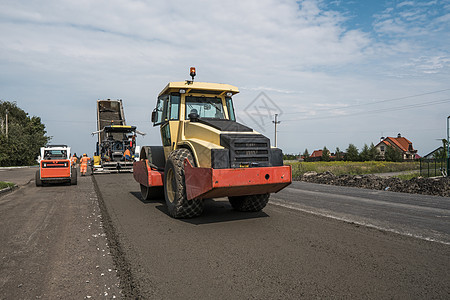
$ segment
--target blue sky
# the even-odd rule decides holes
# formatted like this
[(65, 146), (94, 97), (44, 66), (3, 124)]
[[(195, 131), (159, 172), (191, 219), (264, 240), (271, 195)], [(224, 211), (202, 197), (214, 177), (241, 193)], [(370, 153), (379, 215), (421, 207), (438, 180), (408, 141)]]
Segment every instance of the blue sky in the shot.
[[(140, 145), (160, 144), (159, 131), (151, 126), (150, 117), (158, 93), (168, 82), (188, 79), (189, 66), (197, 66), (197, 81), (229, 83), (239, 87), (241, 91), (234, 99), (239, 121), (268, 136), (273, 142), (274, 130), (271, 120), (276, 111), (280, 117), (278, 144), (286, 153), (297, 153), (326, 147), (333, 150), (338, 146), (343, 151), (351, 142), (361, 149), (364, 144), (377, 143), (381, 136), (395, 136), (399, 133), (411, 140), (422, 156), (440, 145), (438, 140), (446, 137), (446, 119), (450, 112), (450, 0), (414, 1), (293, 1), (289, 0), (207, 1), (146, 1), (130, 0), (40, 1), (2, 0), (0, 6), (0, 99), (14, 101), (31, 115), (40, 115), (55, 143), (69, 143), (77, 153), (93, 153), (96, 139), (89, 134), (96, 129), (96, 99), (123, 99), (127, 123), (135, 125), (148, 135), (137, 140)], [(261, 109), (272, 102), (271, 111)]]

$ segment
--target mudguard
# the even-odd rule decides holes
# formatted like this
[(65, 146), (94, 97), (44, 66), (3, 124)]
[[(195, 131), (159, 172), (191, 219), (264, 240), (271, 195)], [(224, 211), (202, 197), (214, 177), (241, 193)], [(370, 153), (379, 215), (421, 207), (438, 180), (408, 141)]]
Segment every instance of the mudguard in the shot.
[(152, 169), (149, 164), (147, 159), (139, 161), (135, 161), (133, 164), (133, 175), (136, 181), (141, 184), (148, 187), (163, 186), (164, 176), (164, 172), (162, 172)]

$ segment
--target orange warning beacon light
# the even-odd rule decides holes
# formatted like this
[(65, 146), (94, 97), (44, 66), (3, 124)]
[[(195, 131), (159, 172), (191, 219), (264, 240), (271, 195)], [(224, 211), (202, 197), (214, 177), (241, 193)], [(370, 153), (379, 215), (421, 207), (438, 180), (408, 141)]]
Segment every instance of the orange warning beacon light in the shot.
[(194, 77), (196, 76), (196, 71), (195, 67), (191, 67), (190, 70), (190, 76), (192, 77), (192, 81), (194, 81)]

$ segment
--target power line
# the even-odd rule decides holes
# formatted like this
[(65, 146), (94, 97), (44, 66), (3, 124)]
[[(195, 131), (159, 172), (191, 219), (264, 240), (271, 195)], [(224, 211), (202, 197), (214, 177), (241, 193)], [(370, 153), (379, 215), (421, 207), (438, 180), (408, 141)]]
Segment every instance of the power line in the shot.
[[(65, 123), (78, 123), (82, 124), (83, 123), (97, 123), (96, 121), (92, 121), (74, 120), (56, 120), (46, 119), (42, 119), (42, 121), (48, 122)], [(151, 123), (151, 121), (147, 120), (143, 120), (145, 121), (137, 121), (133, 122), (133, 124), (140, 123)], [(112, 121), (110, 120), (104, 120), (107, 121)], [(117, 121), (119, 120), (115, 120), (113, 121)]]
[(46, 122), (69, 123), (96, 123), (95, 121), (91, 121), (75, 120), (54, 120), (42, 119), (42, 121)]
[[(302, 135), (308, 135), (325, 134), (342, 134), (343, 132), (342, 130), (332, 131), (311, 130), (306, 131), (302, 132)], [(442, 128), (414, 128), (414, 131), (417, 132), (438, 131), (442, 131)], [(351, 130), (350, 133), (378, 133), (381, 131), (377, 129), (375, 130)], [(294, 129), (292, 130), (278, 130), (278, 133), (290, 133), (294, 132), (299, 133), (298, 129)], [(387, 132), (391, 130), (389, 129), (384, 129), (386, 130), (382, 130), (382, 132)], [(346, 131), (345, 133), (346, 135), (350, 132)], [(401, 130), (399, 131), (403, 131), (405, 130)]]
[(377, 113), (396, 111), (409, 109), (427, 106), (434, 104), (436, 105), (445, 103), (450, 102), (450, 98), (446, 98), (448, 99), (444, 99), (427, 102), (419, 104), (414, 104), (395, 107), (366, 111), (356, 113), (352, 113), (343, 115), (325, 116), (319, 117), (304, 118), (283, 120), (285, 122), (301, 121), (308, 120), (328, 119), (331, 118), (338, 118), (354, 116)]
[[(336, 108), (315, 109), (315, 111), (332, 111), (345, 109), (364, 106), (368, 105), (372, 105), (396, 101), (413, 98), (428, 95), (444, 92), (450, 90), (450, 88), (449, 88), (447, 89), (446, 89), (434, 91), (418, 94), (412, 95), (396, 98), (388, 99), (366, 103), (350, 105)], [(304, 112), (287, 112), (283, 114), (297, 114), (306, 113)]]

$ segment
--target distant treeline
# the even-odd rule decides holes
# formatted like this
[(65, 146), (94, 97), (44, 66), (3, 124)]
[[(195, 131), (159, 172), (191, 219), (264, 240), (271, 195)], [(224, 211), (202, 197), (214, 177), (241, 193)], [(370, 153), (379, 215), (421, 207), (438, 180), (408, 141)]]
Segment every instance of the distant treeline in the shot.
[(385, 153), (383, 158), (380, 154), (373, 143), (369, 146), (366, 143), (361, 151), (353, 144), (349, 144), (348, 148), (343, 153), (338, 146), (333, 154), (325, 146), (322, 150), (322, 155), (319, 157), (312, 157), (307, 148), (302, 154), (294, 155), (296, 154), (284, 154), (283, 159), (286, 160), (293, 160), (314, 161), (351, 161), (355, 162), (368, 161), (380, 161), (382, 160), (392, 162), (399, 162), (403, 161), (402, 153), (398, 150), (391, 146), (387, 146)]
[(39, 154), (39, 149), (49, 141), (50, 137), (46, 136), (45, 125), (41, 123), (41, 119), (35, 116), (31, 117), (23, 110), (17, 106), (15, 102), (12, 102), (0, 100), (0, 167), (11, 166), (20, 166), (36, 164), (36, 160)]

